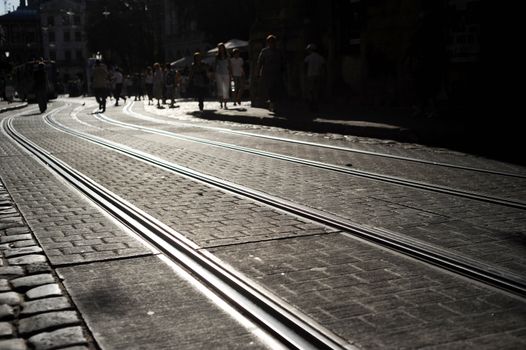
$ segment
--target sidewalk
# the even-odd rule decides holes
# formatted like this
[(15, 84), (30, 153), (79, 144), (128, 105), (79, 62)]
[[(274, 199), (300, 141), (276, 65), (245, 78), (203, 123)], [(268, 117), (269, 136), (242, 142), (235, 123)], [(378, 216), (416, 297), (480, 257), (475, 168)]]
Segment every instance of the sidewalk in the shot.
[(205, 102), (205, 109), (201, 114), (197, 109), (197, 103), (190, 100), (178, 101), (178, 110), (165, 108), (161, 114), (183, 113), (202, 119), (227, 121), (268, 126), (281, 127), (299, 131), (329, 133), (393, 140), (399, 142), (416, 143), (428, 146), (444, 148), (498, 160), (524, 164), (525, 160), (516, 150), (520, 139), (513, 135), (517, 130), (508, 122), (501, 122), (498, 117), (490, 118), (466, 112), (455, 116), (443, 116), (431, 118), (421, 117), (411, 117), (411, 110), (349, 106), (324, 106), (314, 115), (299, 104), (290, 105), (279, 114), (275, 114), (265, 109), (252, 107), (249, 102), (243, 102), (241, 106), (234, 106), (230, 102), (228, 110), (220, 109), (218, 102), (211, 100)]
[(4, 113), (5, 112), (22, 108), (26, 107), (29, 104), (26, 102), (24, 102), (16, 100), (10, 103), (9, 103), (6, 101), (2, 100), (1, 102), (0, 100), (0, 113)]

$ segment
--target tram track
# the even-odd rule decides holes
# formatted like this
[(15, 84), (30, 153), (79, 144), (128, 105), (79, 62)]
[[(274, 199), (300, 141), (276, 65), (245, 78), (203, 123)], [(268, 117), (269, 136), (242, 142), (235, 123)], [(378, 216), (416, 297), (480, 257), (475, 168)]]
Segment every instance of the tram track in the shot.
[[(476, 167), (442, 162), (410, 157), (396, 155), (380, 152), (369, 151), (355, 148), (312, 142), (289, 138), (262, 134), (246, 131), (236, 130), (228, 128), (201, 125), (193, 123), (189, 123), (178, 121), (172, 124), (175, 125), (192, 127), (215, 131), (222, 133), (233, 134), (276, 141), (314, 147), (359, 154), (370, 156), (399, 160), (408, 162), (424, 164), (440, 167), (469, 171), (486, 174), (490, 174), (509, 177), (526, 179), (526, 174), (513, 172), (501, 171)], [(134, 101), (123, 106), (123, 112), (128, 115), (143, 118), (146, 116), (133, 111)], [(154, 119), (149, 117), (147, 119)]]
[(370, 227), (354, 223), (340, 217), (279, 198), (189, 169), (176, 164), (170, 163), (156, 157), (98, 137), (70, 129), (46, 116), (46, 122), (55, 128), (59, 130), (142, 161), (176, 173), (208, 185), (258, 202), (266, 205), (309, 220), (341, 230), (346, 235), (363, 239), (388, 249), (393, 250), (469, 278), (521, 296), (526, 298), (526, 282), (523, 277), (484, 263), (453, 253), (449, 251), (403, 235), (399, 233)]
[(222, 142), (214, 141), (197, 137), (181, 135), (176, 133), (142, 126), (124, 122), (113, 119), (102, 113), (97, 114), (99, 119), (107, 123), (122, 127), (146, 132), (169, 137), (175, 139), (207, 145), (245, 153), (268, 158), (280, 160), (302, 165), (364, 178), (370, 180), (374, 180), (422, 190), (451, 195), (463, 198), (525, 210), (526, 208), (526, 202), (497, 197), (475, 192), (462, 190), (444, 186), (387, 175), (367, 171), (352, 169), (346, 167), (290, 156)]
[[(21, 134), (13, 126), (13, 116), (0, 121), (0, 125), (4, 134), (46, 165), (54, 172), (133, 231), (145, 239), (175, 262), (191, 272), (193, 276), (239, 311), (268, 332), (288, 348), (301, 349), (349, 349), (354, 348), (341, 339), (294, 310), (288, 305), (260, 288), (247, 279), (231, 269), (212, 255), (202, 250), (195, 244), (173, 229), (141, 210), (72, 167)], [(44, 115), (47, 120), (53, 115), (68, 107), (64, 106)]]

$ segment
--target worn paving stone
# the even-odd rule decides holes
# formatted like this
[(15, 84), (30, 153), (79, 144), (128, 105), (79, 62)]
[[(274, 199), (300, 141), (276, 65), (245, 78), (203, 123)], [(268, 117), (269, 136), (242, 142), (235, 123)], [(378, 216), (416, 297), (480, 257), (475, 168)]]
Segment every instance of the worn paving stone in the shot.
[(58, 348), (75, 345), (79, 345), (86, 344), (87, 340), (83, 333), (82, 327), (76, 326), (78, 327), (70, 327), (62, 329), (57, 330), (52, 332), (46, 332), (35, 335), (29, 338), (28, 341), (34, 348), (36, 350), (45, 350)]
[(6, 230), (6, 235), (10, 236), (13, 235), (27, 234), (31, 232), (30, 231), (28, 227), (18, 227), (14, 228), (10, 228)]
[(39, 263), (46, 262), (47, 260), (45, 256), (46, 255), (36, 254), (29, 254), (31, 255), (27, 255), (8, 259), (8, 263), (12, 265), (26, 265)]
[(0, 279), (0, 292), (11, 291), (11, 288), (7, 279)]
[(53, 284), (49, 284), (37, 287), (31, 289), (26, 292), (26, 296), (30, 299), (35, 299), (54, 296), (62, 296), (62, 292), (58, 284), (54, 283)]
[(52, 270), (51, 266), (46, 262), (42, 263), (35, 263), (27, 265), (25, 267), (27, 274), (37, 274), (51, 272)]
[(25, 275), (25, 272), (22, 266), (0, 266), (0, 278), (6, 278)]
[(59, 311), (57, 312), (49, 312), (36, 315), (21, 319), (18, 325), (18, 329), (19, 333), (23, 334), (34, 333), (48, 330), (52, 328), (63, 327), (75, 325), (81, 323), (75, 311)]
[(37, 253), (41, 253), (43, 252), (42, 248), (41, 248), (37, 246), (32, 246), (30, 247), (25, 247), (12, 249), (4, 251), (4, 255), (6, 258), (10, 258), (25, 255), (33, 254)]
[(9, 305), (5, 304), (1, 304), (0, 307), (0, 320), (9, 319), (13, 318), (15, 314), (14, 309)]
[(0, 350), (26, 350), (29, 348), (28, 347), (25, 340), (23, 339), (9, 339), (5, 340), (0, 340)]
[(40, 274), (38, 275), (34, 275), (23, 277), (16, 278), (10, 281), (11, 285), (16, 289), (22, 288), (35, 287), (40, 286), (46, 284), (50, 284), (55, 282), (53, 275), (49, 274)]
[(0, 304), (14, 305), (18, 305), (23, 301), (23, 297), (18, 293), (14, 292), (3, 292), (5, 293), (0, 293)]
[(34, 314), (51, 311), (58, 311), (66, 309), (71, 308), (71, 304), (66, 297), (52, 297), (32, 301), (28, 301), (21, 304), (21, 308), (20, 315), (29, 315)]
[(11, 336), (14, 334), (14, 330), (13, 325), (9, 322), (0, 322), (0, 337), (4, 337)]
[(37, 244), (33, 239), (29, 240), (24, 240), (13, 242), (11, 243), (12, 247), (16, 248), (20, 248), (33, 246)]
[(32, 235), (30, 234), (23, 234), (19, 235), (5, 236), (0, 237), (0, 243), (7, 243), (19, 241), (30, 240), (32, 239)]

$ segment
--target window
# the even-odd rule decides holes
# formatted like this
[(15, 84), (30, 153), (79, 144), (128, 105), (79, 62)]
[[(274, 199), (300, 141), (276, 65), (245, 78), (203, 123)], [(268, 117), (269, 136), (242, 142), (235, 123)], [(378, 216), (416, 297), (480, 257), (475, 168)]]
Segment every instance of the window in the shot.
[(55, 32), (50, 31), (48, 34), (49, 43), (50, 42), (55, 42)]
[(56, 52), (54, 50), (50, 50), (49, 55), (50, 59), (52, 60), (56, 60)]
[(83, 60), (83, 57), (82, 50), (76, 50), (76, 60), (81, 61)]
[(71, 38), (70, 36), (70, 32), (64, 32), (64, 40), (65, 42), (69, 42)]
[(54, 26), (55, 22), (54, 17), (52, 16), (48, 16), (47, 18), (47, 22), (48, 26)]
[(82, 41), (82, 37), (81, 32), (77, 31), (76, 33), (75, 31), (75, 40), (76, 42), (80, 42)]
[(74, 24), (76, 25), (80, 25), (81, 21), (81, 20), (80, 16), (76, 15), (74, 17)]
[(69, 61), (67, 62), (71, 61), (71, 51), (67, 50), (64, 52), (65, 60), (65, 61)]

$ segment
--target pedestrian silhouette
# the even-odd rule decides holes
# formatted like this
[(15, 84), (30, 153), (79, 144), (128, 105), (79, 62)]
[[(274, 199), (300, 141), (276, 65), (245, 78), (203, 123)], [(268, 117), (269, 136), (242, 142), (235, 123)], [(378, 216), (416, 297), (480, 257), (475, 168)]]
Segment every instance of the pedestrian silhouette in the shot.
[(306, 82), (306, 95), (309, 108), (311, 111), (316, 112), (319, 110), (319, 101), (321, 94), (323, 83), (324, 71), (326, 62), (323, 56), (322, 56), (317, 52), (317, 48), (315, 44), (309, 44), (307, 47), (308, 54), (305, 58)]
[(202, 58), (200, 53), (196, 52), (194, 55), (194, 61), (190, 69), (189, 76), (189, 88), (191, 96), (192, 96), (198, 100), (199, 111), (203, 111), (204, 107), (204, 98), (206, 95), (209, 84), (208, 71), (208, 66), (202, 62)]
[(262, 97), (268, 104), (268, 110), (275, 111), (279, 104), (280, 104), (284, 89), (283, 82), (284, 60), (281, 52), (277, 47), (277, 39), (273, 34), (266, 37), (267, 46), (262, 49), (258, 57), (256, 71), (259, 78), (260, 89)]
[(101, 112), (105, 112), (106, 106), (106, 100), (108, 96), (110, 85), (110, 78), (109, 73), (106, 67), (100, 60), (96, 60), (92, 76), (93, 81), (92, 84), (93, 89), (96, 100), (99, 105), (99, 109)]

